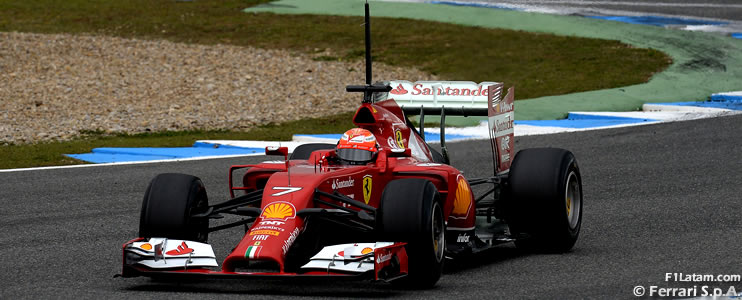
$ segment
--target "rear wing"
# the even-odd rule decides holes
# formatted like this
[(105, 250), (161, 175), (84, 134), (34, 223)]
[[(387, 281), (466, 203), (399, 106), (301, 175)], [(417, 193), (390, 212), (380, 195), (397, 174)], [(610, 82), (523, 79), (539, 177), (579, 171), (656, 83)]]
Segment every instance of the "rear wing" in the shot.
[(514, 131), (513, 127), (514, 115), (514, 87), (509, 88), (506, 95), (502, 98), (503, 83), (493, 82), (483, 82), (478, 84), (470, 81), (424, 81), (412, 82), (399, 80), (386, 83), (392, 89), (387, 92), (376, 93), (374, 101), (393, 99), (402, 109), (406, 115), (420, 115), (420, 134), (424, 139), (424, 115), (441, 115), (440, 127), (441, 147), (444, 158), (448, 163), (447, 150), (445, 144), (445, 116), (488, 116), (489, 130), (496, 175), (508, 172), (513, 155), (514, 147)]
[(420, 114), (421, 107), (425, 113), (438, 115), (440, 114), (466, 116), (487, 116), (488, 103), (488, 87), (492, 85), (502, 85), (501, 83), (491, 82), (483, 82), (478, 84), (470, 81), (419, 81), (414, 83), (407, 81), (392, 81), (388, 83), (392, 88), (388, 94), (388, 98), (393, 98), (403, 109), (407, 114)]

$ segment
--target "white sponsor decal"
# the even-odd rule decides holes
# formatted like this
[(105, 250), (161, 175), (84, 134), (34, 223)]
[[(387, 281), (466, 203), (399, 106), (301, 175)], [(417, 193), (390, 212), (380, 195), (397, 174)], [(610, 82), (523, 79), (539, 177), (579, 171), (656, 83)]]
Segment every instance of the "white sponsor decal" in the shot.
[(276, 220), (265, 220), (267, 221), (262, 221), (258, 224), (263, 225), (281, 225), (285, 224), (285, 222)]
[(332, 185), (332, 189), (338, 189), (352, 187), (354, 186), (354, 179), (353, 179), (350, 177), (349, 176), (347, 180), (344, 180), (334, 179)]
[(414, 96), (421, 95), (432, 95), (434, 94), (444, 96), (442, 95), (453, 96), (488, 96), (488, 90), (486, 86), (481, 85), (474, 85), (473, 83), (461, 82), (447, 82), (431, 82), (415, 83), (412, 86), (411, 91), (405, 89), (402, 82), (398, 83), (394, 89), (390, 91), (391, 94), (396, 95), (405, 95), (409, 94)]
[(437, 163), (420, 163), (418, 164), (417, 165), (417, 166), (428, 167), (440, 166), (443, 164)]
[(505, 153), (501, 155), (501, 159), (500, 161), (504, 163), (505, 162), (510, 161), (510, 155), (509, 153)]
[(507, 112), (509, 113), (500, 114), (490, 117), (489, 118), (489, 128), (495, 137), (499, 137), (512, 134), (514, 131), (514, 112)]
[(390, 148), (395, 149), (400, 149), (396, 142), (395, 142), (394, 138), (390, 137), (388, 137), (387, 142)]
[(265, 241), (270, 236), (268, 235), (254, 235), (252, 238), (253, 241)]
[(470, 237), (468, 234), (464, 233), (460, 234), (459, 234), (457, 238), (457, 242), (461, 243), (465, 243), (469, 241)]
[(392, 255), (390, 252), (389, 254), (383, 255), (379, 255), (376, 260), (376, 263), (379, 264), (390, 260)]
[(393, 98), (401, 105), (416, 107), (423, 105), (427, 107), (459, 107), (463, 106), (470, 107), (487, 108), (490, 100), (489, 93), (489, 86), (494, 85), (502, 85), (495, 82), (483, 82), (478, 84), (470, 81), (421, 81), (417, 82), (401, 81), (393, 81), (389, 83), (393, 88), (387, 96), (387, 99)]
[(508, 150), (510, 147), (510, 136), (506, 136), (502, 138), (500, 144), (500, 149), (504, 151)]
[(279, 196), (291, 193), (298, 191), (302, 189), (301, 187), (274, 187), (271, 189), (276, 190), (281, 190), (281, 192), (275, 193), (271, 195), (273, 196)]
[(492, 95), (491, 100), (491, 106), (494, 108), (492, 109), (496, 109), (496, 107), (501, 100), (500, 97), (501, 92), (501, 88), (499, 88), (495, 90), (495, 95)]
[(495, 127), (496, 127), (495, 132), (500, 132), (508, 129), (512, 129), (513, 127), (513, 120), (510, 114), (506, 114), (504, 119), (498, 120), (496, 120)]
[(299, 233), (299, 228), (295, 228), (292, 232), (289, 237), (285, 242), (284, 240), (284, 245), (282, 246), (283, 254), (285, 255), (297, 237)]
[(283, 231), (281, 232), (285, 231), (284, 228), (273, 226), (268, 226), (260, 225), (252, 229), (255, 230), (266, 230)]
[(499, 103), (500, 107), (500, 111), (504, 112), (508, 112), (514, 110), (514, 105), (513, 103), (509, 103), (506, 101)]

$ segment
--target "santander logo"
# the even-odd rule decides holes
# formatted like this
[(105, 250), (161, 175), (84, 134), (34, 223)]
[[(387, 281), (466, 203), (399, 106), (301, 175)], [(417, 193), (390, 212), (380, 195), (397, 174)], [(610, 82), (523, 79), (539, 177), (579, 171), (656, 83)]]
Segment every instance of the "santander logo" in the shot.
[(407, 90), (403, 88), (402, 84), (399, 84), (398, 86), (390, 91), (391, 94), (399, 95), (403, 95), (408, 93), (408, 91)]
[(511, 115), (506, 115), (505, 119), (497, 120), (495, 122), (495, 132), (499, 132), (510, 129), (513, 129), (513, 123), (514, 123)]

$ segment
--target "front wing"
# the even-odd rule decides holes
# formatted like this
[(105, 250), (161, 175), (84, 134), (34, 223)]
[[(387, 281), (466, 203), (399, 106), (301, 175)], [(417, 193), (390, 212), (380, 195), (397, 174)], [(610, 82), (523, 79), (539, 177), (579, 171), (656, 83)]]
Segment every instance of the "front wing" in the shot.
[(218, 266), (213, 250), (210, 245), (193, 241), (158, 238), (145, 239), (139, 238), (123, 244), (123, 262), (122, 277), (134, 277), (143, 276), (157, 278), (205, 277), (210, 278), (258, 278), (262, 279), (301, 278), (307, 279), (332, 277), (337, 279), (358, 280), (376, 280), (391, 281), (406, 276), (408, 272), (408, 258), (403, 243), (380, 242), (376, 243), (361, 243), (327, 246), (309, 260), (301, 269), (302, 273), (282, 272), (236, 272), (213, 269)]

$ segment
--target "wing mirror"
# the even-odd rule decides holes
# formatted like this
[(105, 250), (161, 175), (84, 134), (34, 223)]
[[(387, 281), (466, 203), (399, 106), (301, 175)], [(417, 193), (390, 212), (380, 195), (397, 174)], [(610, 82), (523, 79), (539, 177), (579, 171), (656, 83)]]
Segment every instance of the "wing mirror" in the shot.
[(385, 150), (388, 157), (410, 157), (411, 155), (411, 150), (410, 148), (398, 149), (393, 149), (387, 148)]
[(284, 156), (286, 160), (288, 156), (288, 147), (283, 147), (269, 146), (265, 148), (265, 155)]
[(291, 180), (289, 164), (288, 155), (288, 147), (283, 147), (269, 146), (265, 148), (265, 154), (268, 155), (274, 155), (278, 156), (280, 155), (284, 156), (285, 161), (284, 162), (286, 169), (288, 173), (288, 186), (291, 186)]

